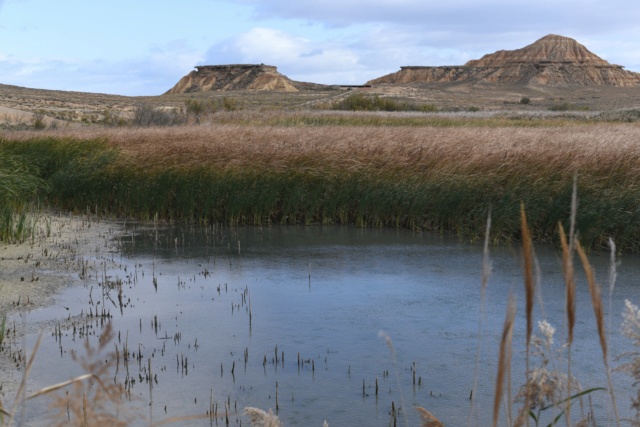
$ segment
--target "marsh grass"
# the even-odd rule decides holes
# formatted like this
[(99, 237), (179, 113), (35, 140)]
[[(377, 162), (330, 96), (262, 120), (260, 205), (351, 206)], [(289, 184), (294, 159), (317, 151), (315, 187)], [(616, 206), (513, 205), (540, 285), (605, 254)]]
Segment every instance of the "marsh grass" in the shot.
[(28, 214), (31, 210), (31, 204), (40, 189), (44, 188), (44, 181), (37, 177), (36, 169), (26, 159), (5, 153), (0, 149), (0, 241), (15, 242), (22, 242), (33, 232), (33, 221)]
[(637, 139), (640, 129), (632, 125), (599, 125), (535, 128), (475, 127), (469, 124), (465, 127), (291, 126), (216, 125), (163, 128), (62, 130), (56, 132), (7, 134), (0, 144), (0, 150), (31, 164), (39, 200), (62, 209), (147, 220), (156, 217), (167, 221), (240, 224), (351, 224), (376, 227), (385, 226), (454, 233), (474, 241), (482, 238), (489, 205), (492, 210), (492, 242), (520, 239), (518, 208), (522, 200), (529, 207), (526, 218), (536, 241), (557, 242), (556, 224), (566, 223), (574, 173), (580, 170), (581, 208), (576, 219), (585, 247), (605, 247), (609, 235), (616, 235), (619, 250), (640, 251), (640, 149), (630, 142)]

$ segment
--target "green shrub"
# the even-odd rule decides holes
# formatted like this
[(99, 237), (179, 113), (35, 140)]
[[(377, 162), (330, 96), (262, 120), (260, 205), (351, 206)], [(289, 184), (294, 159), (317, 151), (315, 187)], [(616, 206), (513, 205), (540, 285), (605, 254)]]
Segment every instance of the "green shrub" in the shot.
[(587, 106), (579, 106), (572, 104), (568, 102), (564, 102), (560, 104), (555, 104), (549, 107), (548, 110), (553, 111), (559, 112), (568, 111), (587, 111), (591, 109)]
[(33, 128), (36, 130), (44, 130), (46, 127), (46, 123), (44, 119), (44, 113), (40, 112), (38, 112), (33, 114)]
[(559, 104), (555, 104), (549, 107), (548, 110), (551, 111), (569, 111), (574, 109), (572, 105), (567, 102), (566, 102)]
[(520, 99), (520, 104), (526, 105), (530, 104), (531, 101), (530, 98), (525, 96)]
[(134, 108), (134, 114), (132, 122), (134, 126), (144, 127), (157, 126), (172, 126), (186, 123), (185, 122), (185, 116), (179, 111), (175, 110), (167, 110), (156, 108), (148, 104), (140, 104)]
[(424, 112), (437, 112), (438, 110), (438, 109), (435, 105), (431, 104), (424, 104), (419, 107), (419, 111)]
[(377, 95), (373, 96), (366, 96), (363, 94), (353, 94), (341, 100), (334, 102), (331, 107), (334, 110), (361, 111), (385, 111), (389, 112), (404, 111), (434, 112), (438, 110), (434, 105), (426, 104), (418, 106), (404, 102), (398, 102), (388, 98), (384, 98)]
[(222, 101), (222, 105), (225, 111), (236, 111), (240, 109), (241, 109), (239, 101), (237, 99), (229, 97), (224, 97)]

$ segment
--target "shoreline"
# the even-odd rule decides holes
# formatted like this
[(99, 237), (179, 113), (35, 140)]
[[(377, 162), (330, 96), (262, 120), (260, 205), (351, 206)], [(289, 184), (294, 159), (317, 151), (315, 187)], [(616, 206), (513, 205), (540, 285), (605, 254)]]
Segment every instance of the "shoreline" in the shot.
[[(23, 374), (22, 362), (18, 363), (14, 360), (17, 354), (25, 360), (24, 335), (39, 331), (46, 332), (62, 319), (50, 319), (29, 323), (29, 313), (34, 310), (53, 305), (61, 292), (72, 287), (89, 284), (97, 281), (97, 272), (91, 271), (93, 267), (85, 264), (85, 268), (91, 269), (82, 276), (83, 264), (87, 258), (98, 256), (113, 249), (113, 236), (118, 234), (119, 227), (115, 222), (102, 221), (90, 216), (47, 212), (34, 215), (35, 225), (33, 235), (21, 243), (0, 243), (0, 314), (6, 314), (5, 337), (0, 357), (1, 387), (1, 400), (5, 408), (12, 408)], [(28, 384), (33, 383), (33, 379), (29, 378)]]

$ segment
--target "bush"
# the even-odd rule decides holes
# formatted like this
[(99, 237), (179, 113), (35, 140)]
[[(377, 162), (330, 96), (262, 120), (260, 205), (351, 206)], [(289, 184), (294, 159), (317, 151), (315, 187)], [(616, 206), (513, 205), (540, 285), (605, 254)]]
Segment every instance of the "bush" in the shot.
[(222, 105), (225, 110), (228, 111), (235, 111), (241, 109), (240, 104), (237, 99), (228, 97), (224, 97), (222, 101)]
[(127, 121), (116, 111), (110, 110), (105, 110), (103, 113), (103, 117), (102, 122), (105, 126), (114, 127), (120, 127), (126, 125)]
[(548, 110), (553, 111), (588, 111), (590, 108), (586, 106), (581, 107), (575, 105), (568, 102), (566, 102), (559, 104), (555, 104), (549, 107)]
[(553, 111), (568, 111), (573, 109), (572, 105), (567, 102), (566, 102), (559, 104), (555, 104), (549, 107), (548, 110)]
[(598, 119), (605, 121), (616, 122), (626, 122), (631, 123), (640, 121), (640, 109), (626, 109), (603, 112), (598, 115)]
[(44, 119), (44, 113), (40, 112), (36, 112), (33, 116), (33, 128), (36, 130), (44, 130), (46, 127), (46, 123)]
[(341, 100), (334, 102), (331, 107), (334, 110), (363, 111), (385, 111), (389, 112), (400, 111), (411, 111), (434, 112), (438, 110), (435, 106), (428, 104), (418, 106), (402, 102), (398, 102), (391, 99), (379, 97), (378, 94), (372, 97), (361, 94), (353, 94)]
[(424, 104), (419, 107), (419, 111), (424, 112), (437, 112), (438, 110), (438, 109), (435, 105), (431, 104)]
[(140, 104), (134, 108), (133, 125), (141, 127), (160, 126), (172, 126), (186, 123), (185, 122), (185, 117), (181, 111), (173, 109), (174, 110), (167, 110), (155, 108), (147, 104)]
[(526, 105), (530, 104), (531, 101), (530, 98), (525, 96), (520, 99), (520, 104)]
[(229, 97), (223, 97), (222, 100), (207, 100), (209, 101), (202, 100), (190, 99), (185, 102), (187, 119), (186, 117), (187, 122), (190, 121), (189, 117), (193, 117), (193, 121), (198, 125), (204, 116), (209, 116), (215, 114), (218, 110), (235, 111), (242, 109), (240, 103), (237, 99)]

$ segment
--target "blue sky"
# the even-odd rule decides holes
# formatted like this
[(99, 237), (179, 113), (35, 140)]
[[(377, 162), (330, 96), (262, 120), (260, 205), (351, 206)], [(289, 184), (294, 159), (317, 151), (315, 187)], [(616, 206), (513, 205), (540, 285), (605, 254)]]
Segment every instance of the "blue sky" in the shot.
[(279, 71), (296, 80), (335, 84), (358, 84), (397, 70), (403, 65), (457, 65), (500, 49), (518, 49), (550, 33), (573, 37), (603, 59), (640, 73), (640, 3), (636, 0), (488, 0), (450, 0), (446, 2), (425, 0), (123, 0), (0, 0), (0, 83), (39, 88), (131, 95), (156, 95), (165, 92), (197, 64), (262, 63), (277, 66)]

